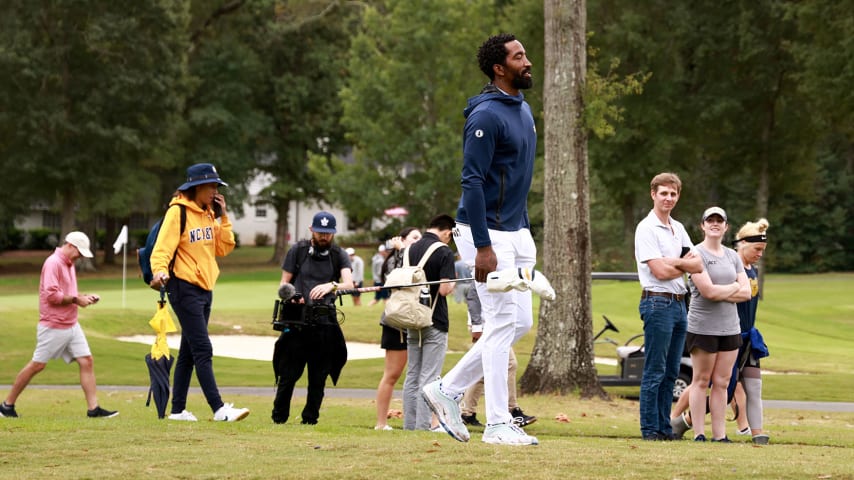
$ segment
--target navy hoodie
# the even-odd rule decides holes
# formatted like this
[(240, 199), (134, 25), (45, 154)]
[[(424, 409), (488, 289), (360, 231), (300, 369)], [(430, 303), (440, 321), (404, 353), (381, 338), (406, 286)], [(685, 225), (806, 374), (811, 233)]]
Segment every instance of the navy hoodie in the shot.
[(462, 193), (457, 214), (457, 221), (471, 227), (475, 248), (491, 245), (488, 229), (503, 231), (515, 231), (530, 227), (527, 210), (527, 197), (532, 181), (537, 138), (534, 120), (529, 106), (524, 100), (524, 95), (512, 96), (505, 94), (489, 83), (479, 95), (470, 98), (464, 112), (466, 119), (463, 135), (463, 165), (461, 179)]

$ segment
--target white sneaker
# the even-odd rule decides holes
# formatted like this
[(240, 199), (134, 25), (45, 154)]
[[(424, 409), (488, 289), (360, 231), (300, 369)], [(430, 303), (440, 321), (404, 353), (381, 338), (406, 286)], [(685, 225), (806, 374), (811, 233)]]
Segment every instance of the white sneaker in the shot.
[(247, 417), (250, 413), (249, 409), (243, 408), (234, 408), (232, 403), (226, 403), (215, 412), (213, 421), (223, 421), (232, 422), (239, 421)]
[(536, 437), (528, 435), (520, 428), (514, 424), (510, 423), (503, 423), (499, 424), (486, 426), (482, 437), (482, 441), (489, 444), (506, 445), (538, 445), (538, 441)]
[(436, 415), (441, 425), (447, 433), (457, 440), (463, 442), (469, 441), (470, 435), (462, 419), (459, 404), (462, 394), (455, 398), (451, 398), (443, 392), (440, 387), (441, 381), (437, 380), (424, 386), (422, 390), (422, 396), (430, 408)]
[(190, 412), (184, 409), (181, 413), (174, 413), (169, 415), (168, 418), (170, 420), (185, 421), (196, 422), (197, 418)]
[(381, 427), (378, 425), (374, 427), (374, 430), (383, 431), (390, 431), (394, 428), (389, 425), (386, 425), (382, 427)]
[(447, 433), (444, 428), (440, 425), (437, 426), (429, 429), (430, 432), (437, 433), (445, 434)]

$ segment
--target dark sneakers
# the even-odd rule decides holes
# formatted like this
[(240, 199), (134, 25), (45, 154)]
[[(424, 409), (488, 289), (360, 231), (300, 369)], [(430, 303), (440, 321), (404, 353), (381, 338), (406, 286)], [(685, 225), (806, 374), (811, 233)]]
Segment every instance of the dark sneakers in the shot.
[(477, 427), (483, 427), (483, 424), (477, 419), (476, 414), (466, 415), (464, 413), (461, 417), (463, 421), (466, 425)]
[(14, 405), (7, 405), (4, 401), (0, 403), (0, 417), (16, 418), (19, 416), (15, 410)]
[(720, 439), (712, 439), (711, 442), (724, 443), (733, 443), (727, 436), (724, 437)]
[(95, 408), (87, 411), (87, 416), (90, 418), (111, 418), (116, 416), (120, 413), (117, 411), (112, 411), (106, 410), (98, 406)]
[(519, 427), (524, 427), (533, 423), (537, 421), (537, 417), (535, 416), (526, 415), (521, 408), (517, 406), (511, 409), (510, 408), (510, 412), (513, 417), (513, 423)]

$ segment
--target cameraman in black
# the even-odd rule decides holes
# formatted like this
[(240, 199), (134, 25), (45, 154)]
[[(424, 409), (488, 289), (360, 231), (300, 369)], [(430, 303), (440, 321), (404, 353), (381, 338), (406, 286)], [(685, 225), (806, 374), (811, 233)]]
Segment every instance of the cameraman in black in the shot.
[(274, 348), (273, 365), (277, 383), (277, 392), (271, 417), (275, 423), (284, 423), (288, 420), (291, 400), (295, 384), (308, 365), (308, 392), (301, 418), (301, 424), (317, 424), (327, 376), (336, 384), (347, 357), (345, 340), (337, 319), (335, 304), (337, 289), (353, 289), (351, 265), (348, 254), (333, 242), (336, 231), (336, 218), (331, 214), (322, 210), (314, 216), (311, 228), (311, 241), (301, 240), (288, 251), (282, 267), (281, 285), (288, 283), (293, 285), (297, 293), (282, 310), (284, 326)]

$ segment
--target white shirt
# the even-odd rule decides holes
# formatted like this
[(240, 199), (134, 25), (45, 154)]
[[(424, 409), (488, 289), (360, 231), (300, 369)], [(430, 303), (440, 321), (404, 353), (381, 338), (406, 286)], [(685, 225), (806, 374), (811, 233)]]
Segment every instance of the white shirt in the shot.
[(669, 257), (679, 258), (683, 247), (692, 247), (691, 241), (683, 225), (669, 216), (669, 226), (661, 222), (652, 210), (638, 225), (635, 234), (635, 253), (639, 279), (643, 289), (656, 292), (666, 292), (676, 294), (683, 294), (687, 292), (685, 281), (683, 275), (669, 280), (659, 280), (652, 273), (647, 262), (654, 259)]

